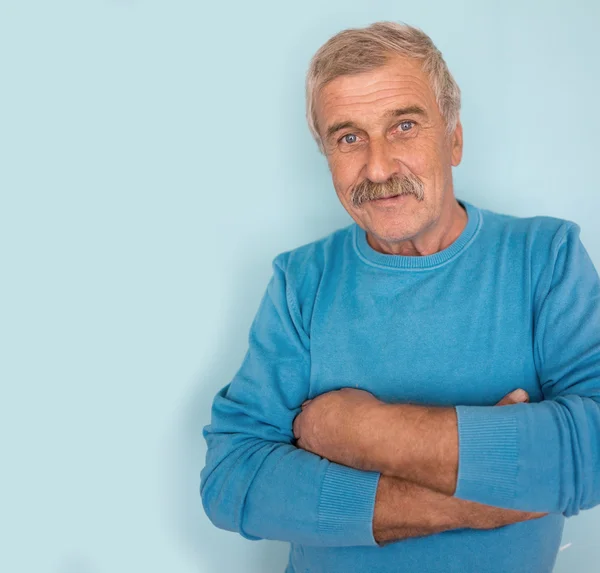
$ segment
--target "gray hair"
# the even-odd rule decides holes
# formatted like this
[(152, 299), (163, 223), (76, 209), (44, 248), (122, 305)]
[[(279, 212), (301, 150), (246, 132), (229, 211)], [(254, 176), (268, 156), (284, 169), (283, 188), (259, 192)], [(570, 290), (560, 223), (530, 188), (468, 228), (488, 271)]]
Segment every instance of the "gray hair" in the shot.
[(428, 75), (440, 112), (445, 121), (448, 135), (454, 131), (459, 119), (461, 100), (460, 89), (449, 71), (440, 51), (436, 47), (429, 36), (418, 28), (393, 22), (378, 22), (364, 28), (343, 30), (328, 40), (313, 56), (306, 77), (306, 115), (310, 130), (320, 149), (324, 153), (323, 143), (319, 134), (315, 108), (316, 97), (326, 84), (340, 76), (351, 75), (373, 70), (385, 64), (390, 56), (397, 54), (403, 56), (423, 60), (423, 71)]
[(352, 188), (350, 192), (350, 198), (351, 204), (355, 207), (360, 207), (364, 203), (372, 200), (398, 196), (409, 195), (415, 196), (418, 201), (424, 201), (424, 185), (420, 178), (412, 174), (402, 176), (394, 175), (383, 182), (375, 182), (365, 179)]

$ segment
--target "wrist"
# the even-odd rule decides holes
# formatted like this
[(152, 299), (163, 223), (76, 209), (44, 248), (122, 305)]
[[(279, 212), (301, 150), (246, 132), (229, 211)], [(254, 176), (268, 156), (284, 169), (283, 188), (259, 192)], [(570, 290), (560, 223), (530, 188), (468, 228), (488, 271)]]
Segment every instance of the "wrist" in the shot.
[(373, 522), (373, 529), (374, 537), (379, 545), (395, 540), (411, 537), (429, 535), (453, 529), (465, 527), (466, 519), (465, 508), (460, 505), (460, 500), (428, 489), (407, 481), (392, 477), (382, 475), (379, 481), (376, 499)]

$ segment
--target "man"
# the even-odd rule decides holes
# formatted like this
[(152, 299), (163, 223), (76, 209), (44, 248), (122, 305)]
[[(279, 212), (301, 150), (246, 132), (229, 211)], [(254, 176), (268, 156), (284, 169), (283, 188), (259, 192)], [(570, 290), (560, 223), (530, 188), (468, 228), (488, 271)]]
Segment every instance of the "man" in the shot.
[(600, 503), (600, 280), (572, 222), (548, 217), (520, 218), (498, 214), (455, 199), (451, 169), (461, 161), (463, 137), (459, 116), (460, 92), (432, 40), (418, 29), (386, 22), (334, 35), (314, 56), (307, 76), (307, 112), (310, 128), (329, 164), (336, 193), (355, 223), (325, 238), (276, 257), (274, 272), (251, 329), (248, 352), (236, 377), (215, 396), (211, 424), (203, 430), (209, 447), (201, 481), (202, 502), (213, 524), (252, 539), (274, 539), (292, 542), (287, 573), (430, 572), (543, 573), (553, 569), (565, 518)]

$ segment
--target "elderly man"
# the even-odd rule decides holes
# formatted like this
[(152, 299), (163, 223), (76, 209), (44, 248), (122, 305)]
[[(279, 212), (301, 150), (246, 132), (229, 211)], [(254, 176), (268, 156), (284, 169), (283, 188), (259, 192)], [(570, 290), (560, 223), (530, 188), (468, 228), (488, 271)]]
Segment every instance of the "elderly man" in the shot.
[(452, 168), (461, 162), (463, 137), (459, 116), (460, 92), (437, 48), (422, 31), (408, 26), (382, 22), (363, 29), (346, 30), (331, 38), (314, 56), (307, 76), (307, 112), (310, 128), (328, 162), (337, 195), (355, 223), (320, 240), (275, 257), (272, 277), (250, 331), (249, 350), (237, 375), (214, 399), (211, 424), (203, 430), (209, 448), (201, 479), (201, 495), (206, 512), (215, 525), (253, 539), (272, 539), (292, 542), (287, 573), (425, 573), (432, 572), (539, 573), (552, 571), (565, 518), (600, 503), (600, 280), (572, 222), (550, 217), (518, 218), (481, 209), (454, 196)]

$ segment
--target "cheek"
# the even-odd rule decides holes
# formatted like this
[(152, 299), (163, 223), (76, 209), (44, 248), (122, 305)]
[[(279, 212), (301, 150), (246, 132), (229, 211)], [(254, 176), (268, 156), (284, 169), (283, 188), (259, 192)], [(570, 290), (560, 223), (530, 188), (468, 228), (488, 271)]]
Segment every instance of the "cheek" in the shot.
[(350, 189), (354, 183), (358, 181), (362, 164), (359, 158), (355, 154), (351, 155), (336, 154), (328, 159), (329, 167), (336, 192), (341, 199), (348, 197)]
[(433, 142), (429, 141), (425, 141), (406, 151), (401, 159), (412, 173), (424, 179), (431, 178), (439, 168), (439, 152)]

